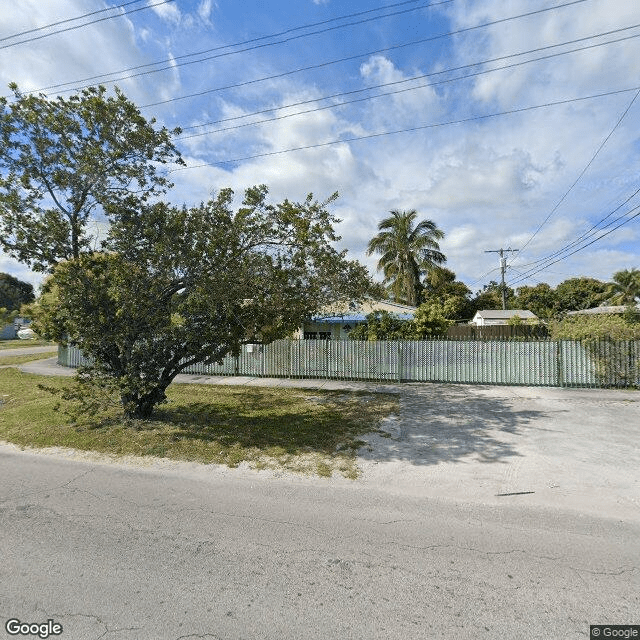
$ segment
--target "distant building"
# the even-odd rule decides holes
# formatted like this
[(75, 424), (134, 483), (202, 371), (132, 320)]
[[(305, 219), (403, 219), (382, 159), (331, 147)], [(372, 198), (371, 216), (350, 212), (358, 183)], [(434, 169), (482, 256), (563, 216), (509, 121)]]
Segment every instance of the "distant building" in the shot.
[(479, 310), (469, 323), (478, 326), (507, 325), (510, 319), (516, 316), (523, 320), (538, 320), (537, 316), (529, 310)]
[(304, 324), (297, 334), (296, 338), (342, 340), (347, 339), (350, 332), (357, 325), (366, 322), (366, 316), (377, 311), (385, 311), (401, 319), (408, 320), (412, 319), (416, 311), (415, 307), (408, 306), (389, 301), (367, 300), (361, 303), (351, 303), (342, 307), (333, 307), (326, 309), (324, 313), (317, 315)]
[(29, 325), (32, 321), (20, 317), (16, 317), (12, 322), (0, 327), (0, 340), (14, 339), (18, 339), (18, 331)]

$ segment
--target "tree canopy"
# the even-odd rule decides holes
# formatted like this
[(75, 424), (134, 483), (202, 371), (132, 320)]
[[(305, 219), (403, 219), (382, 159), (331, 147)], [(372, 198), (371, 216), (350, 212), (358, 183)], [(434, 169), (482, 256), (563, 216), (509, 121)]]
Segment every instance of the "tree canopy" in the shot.
[[(473, 312), (485, 309), (502, 309), (502, 285), (495, 281), (490, 281), (488, 285), (484, 285), (483, 289), (477, 292), (473, 300)], [(506, 303), (507, 310), (514, 308), (515, 300), (515, 291), (509, 286), (505, 287)]]
[(619, 271), (613, 274), (612, 282), (607, 285), (605, 295), (609, 303), (613, 305), (628, 305), (632, 306), (640, 302), (640, 270), (634, 268)]
[(183, 162), (171, 141), (172, 133), (165, 128), (156, 128), (154, 119), (148, 122), (117, 87), (114, 95), (108, 97), (105, 87), (88, 88), (68, 98), (50, 99), (43, 95), (25, 95), (13, 84), (14, 99), (0, 98), (0, 245), (6, 253), (36, 271), (49, 271), (62, 260), (76, 258), (91, 247), (92, 233), (89, 222), (116, 216), (122, 206), (130, 207), (165, 192), (171, 183), (159, 169), (165, 162)]
[(553, 316), (556, 299), (555, 293), (551, 286), (546, 283), (540, 283), (534, 286), (523, 286), (518, 288), (516, 297), (514, 303), (518, 309), (526, 310), (530, 310), (540, 318), (548, 319)]
[(45, 338), (74, 341), (96, 363), (88, 374), (99, 384), (112, 384), (128, 417), (149, 417), (158, 403), (164, 402), (166, 389), (175, 376), (191, 364), (220, 362), (228, 353), (238, 353), (241, 344), (267, 342), (286, 336), (302, 325), (304, 320), (331, 303), (363, 299), (372, 286), (365, 268), (333, 248), (335, 219), (327, 208), (334, 198), (319, 203), (310, 194), (304, 202), (268, 203), (266, 186), (247, 189), (241, 208), (233, 211), (233, 191), (224, 188), (213, 200), (191, 209), (172, 207), (162, 202), (122, 212), (112, 226), (105, 252), (88, 254), (60, 263), (44, 286), (43, 305), (35, 326)]
[(35, 299), (33, 285), (23, 281), (7, 273), (0, 273), (0, 308), (4, 308), (10, 311), (19, 310), (22, 305), (30, 303)]
[(597, 279), (586, 277), (569, 278), (557, 285), (554, 292), (556, 300), (554, 310), (556, 314), (560, 314), (566, 311), (587, 309), (599, 306), (603, 302), (607, 288), (607, 284)]
[(423, 276), (435, 265), (442, 265), (447, 259), (441, 251), (438, 243), (444, 236), (444, 232), (437, 228), (435, 221), (423, 220), (416, 224), (418, 214), (416, 210), (406, 211), (392, 210), (390, 216), (382, 220), (378, 226), (379, 233), (370, 240), (367, 250), (367, 255), (377, 254), (381, 256), (376, 267), (383, 272), (385, 282), (395, 301), (416, 307), (420, 303), (423, 286), (421, 281)]
[(471, 319), (475, 311), (471, 299), (471, 291), (463, 282), (456, 280), (456, 275), (452, 270), (437, 266), (430, 269), (424, 281), (423, 300), (422, 306), (427, 305), (439, 310), (444, 317), (450, 320), (466, 320)]

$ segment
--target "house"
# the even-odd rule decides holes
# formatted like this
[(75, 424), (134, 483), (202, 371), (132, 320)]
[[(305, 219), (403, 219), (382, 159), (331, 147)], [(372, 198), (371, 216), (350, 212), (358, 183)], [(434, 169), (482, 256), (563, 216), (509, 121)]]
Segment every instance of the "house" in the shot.
[(0, 327), (0, 340), (4, 340), (15, 339), (17, 336), (17, 330), (13, 323), (10, 323)]
[(0, 340), (17, 339), (18, 337), (18, 331), (28, 326), (32, 321), (20, 317), (16, 317), (12, 322), (0, 327)]
[(507, 325), (510, 319), (516, 316), (523, 320), (537, 320), (537, 316), (528, 310), (479, 310), (475, 315), (469, 324), (480, 326), (484, 326)]
[(349, 333), (356, 325), (366, 322), (366, 316), (377, 311), (386, 311), (399, 318), (408, 320), (412, 319), (416, 311), (416, 307), (408, 306), (389, 301), (380, 301), (371, 299), (360, 303), (352, 302), (343, 306), (330, 307), (323, 313), (312, 318), (301, 327), (296, 334), (295, 338), (343, 340), (348, 338)]
[[(587, 309), (567, 312), (566, 316), (585, 315), (600, 315), (604, 314), (609, 315), (622, 314), (626, 311), (628, 307), (623, 305), (615, 305), (613, 306), (603, 306)], [(640, 304), (636, 307), (640, 312)]]

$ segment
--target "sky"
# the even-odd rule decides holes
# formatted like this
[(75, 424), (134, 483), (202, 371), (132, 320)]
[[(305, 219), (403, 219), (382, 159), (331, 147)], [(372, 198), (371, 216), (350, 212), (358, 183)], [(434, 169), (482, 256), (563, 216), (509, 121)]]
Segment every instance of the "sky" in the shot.
[[(607, 281), (617, 270), (640, 267), (640, 192), (640, 72), (640, 4), (635, 0), (300, 0), (292, 1), (224, 0), (5, 0), (0, 21), (0, 95), (10, 95), (7, 85), (16, 81), (22, 91), (69, 96), (91, 83), (120, 87), (149, 120), (184, 131), (175, 141), (188, 165), (170, 175), (175, 185), (166, 198), (175, 204), (197, 205), (226, 186), (241, 194), (249, 185), (266, 184), (274, 201), (303, 200), (310, 191), (320, 201), (337, 191), (340, 197), (330, 208), (339, 219), (340, 246), (376, 273), (376, 257), (366, 255), (366, 245), (390, 210), (417, 210), (421, 218), (433, 220), (446, 235), (441, 243), (448, 265), (474, 292), (501, 275), (497, 250), (508, 249), (507, 283), (515, 287), (546, 282), (553, 286), (570, 277), (587, 276)], [(0, 270), (38, 285), (43, 278), (0, 253)]]

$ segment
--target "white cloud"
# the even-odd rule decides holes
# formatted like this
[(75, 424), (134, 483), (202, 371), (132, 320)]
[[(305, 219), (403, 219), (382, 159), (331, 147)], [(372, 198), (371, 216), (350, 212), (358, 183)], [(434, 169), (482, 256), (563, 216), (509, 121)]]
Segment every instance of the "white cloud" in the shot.
[(392, 61), (380, 54), (372, 57), (360, 66), (360, 73), (367, 86), (388, 85), (379, 89), (374, 90), (374, 93), (392, 93), (388, 96), (372, 100), (367, 109), (368, 119), (371, 124), (380, 126), (386, 124), (391, 123), (396, 127), (407, 124), (425, 123), (439, 115), (441, 111), (437, 95), (433, 87), (424, 87), (425, 80), (411, 80), (412, 77), (423, 75), (418, 69), (408, 73), (398, 69)]
[(197, 11), (199, 16), (202, 21), (209, 23), (212, 11), (214, 5), (212, 0), (202, 0), (199, 6)]
[[(303, 198), (311, 190), (321, 199), (338, 190), (342, 196), (333, 209), (343, 221), (338, 229), (351, 253), (373, 268), (376, 259), (363, 256), (367, 242), (375, 234), (378, 221), (394, 208), (415, 209), (435, 222), (448, 234), (442, 244), (450, 267), (469, 283), (496, 267), (498, 261), (484, 249), (523, 246), (579, 175), (631, 100), (632, 93), (560, 106), (249, 160), (231, 165), (195, 168), (171, 174), (177, 186), (169, 198), (176, 203), (196, 204), (227, 185), (239, 192), (254, 183), (268, 183), (274, 200)], [(640, 73), (639, 39), (480, 76), (475, 79), (427, 88), (180, 142), (190, 166), (384, 131), (407, 129), (631, 86)], [(55, 57), (45, 40), (3, 51), (0, 78), (5, 84), (15, 78), (28, 89), (160, 59), (139, 47), (170, 50), (177, 56), (197, 47), (191, 41), (199, 21), (209, 21), (215, 5), (209, 0), (197, 0), (189, 15), (163, 4), (164, 33), (136, 19), (120, 18), (58, 38)], [(343, 72), (350, 89), (401, 81), (423, 74), (640, 22), (640, 5), (624, 0), (594, 0), (440, 41), (435, 56), (428, 47), (404, 64), (400, 55), (373, 56)], [(640, 165), (637, 126), (640, 105), (638, 101), (587, 172), (526, 249), (521, 264), (549, 254), (576, 238), (636, 188)], [(161, 112), (170, 124), (196, 124), (274, 107), (281, 116), (295, 111), (282, 105), (335, 92), (314, 76), (296, 75), (190, 101), (172, 103)], [(132, 100), (144, 104), (198, 90), (285, 71), (280, 59), (266, 51), (249, 59), (231, 57), (210, 66), (177, 67), (174, 62), (172, 72), (128, 81), (123, 87)], [(617, 269), (640, 265), (635, 222), (537, 276), (554, 284), (575, 272), (606, 279)], [(19, 0), (20, 9), (3, 16), (6, 31), (16, 32), (89, 10), (78, 0)], [(455, 1), (443, 14), (451, 30), (533, 10), (526, 0)], [(415, 80), (394, 88), (419, 84)], [(96, 0), (90, 9), (103, 6)]]
[(177, 3), (164, 3), (160, 4), (156, 2), (152, 2), (150, 0), (149, 5), (152, 9), (161, 19), (175, 25), (179, 24), (182, 16)]

